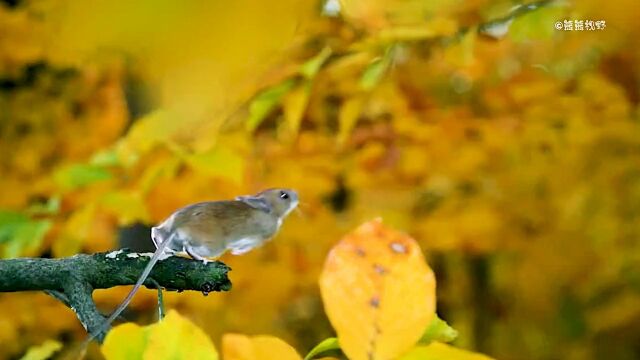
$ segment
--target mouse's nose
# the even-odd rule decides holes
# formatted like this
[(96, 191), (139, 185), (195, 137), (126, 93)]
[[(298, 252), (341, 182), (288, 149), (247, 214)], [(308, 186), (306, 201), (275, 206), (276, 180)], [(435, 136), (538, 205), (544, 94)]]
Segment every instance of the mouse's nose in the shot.
[(297, 205), (299, 201), (299, 197), (296, 191), (292, 190), (290, 190), (290, 195), (293, 203)]

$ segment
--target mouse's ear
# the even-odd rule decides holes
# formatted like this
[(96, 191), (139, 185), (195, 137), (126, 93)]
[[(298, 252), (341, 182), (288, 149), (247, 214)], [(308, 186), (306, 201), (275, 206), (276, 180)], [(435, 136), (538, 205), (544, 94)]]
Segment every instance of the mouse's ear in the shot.
[(249, 195), (245, 196), (236, 196), (235, 200), (243, 202), (252, 207), (256, 209), (261, 210), (267, 212), (271, 212), (272, 209), (270, 205), (264, 198)]

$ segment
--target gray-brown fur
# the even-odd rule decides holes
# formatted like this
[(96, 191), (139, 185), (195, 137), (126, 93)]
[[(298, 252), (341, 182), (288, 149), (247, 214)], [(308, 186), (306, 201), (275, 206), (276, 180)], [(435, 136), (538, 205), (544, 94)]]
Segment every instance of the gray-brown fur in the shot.
[(221, 255), (229, 249), (233, 254), (239, 255), (261, 245), (275, 235), (279, 229), (283, 220), (298, 204), (298, 197), (295, 191), (287, 189), (268, 189), (252, 196), (240, 196), (235, 200), (206, 202), (189, 205), (176, 211), (158, 226), (152, 229), (152, 239), (157, 249), (132, 290), (105, 323), (102, 330), (106, 330), (110, 324), (126, 307), (147, 277), (157, 261), (172, 255), (177, 252), (185, 252), (194, 259), (206, 262)]
[(168, 248), (174, 252), (186, 252), (193, 257), (200, 260), (206, 258), (217, 257), (227, 250), (235, 250), (239, 252), (238, 247), (249, 249), (260, 245), (274, 236), (278, 231), (283, 219), (297, 204), (297, 195), (294, 191), (285, 189), (269, 189), (252, 196), (242, 196), (232, 201), (226, 201), (204, 202), (190, 205), (176, 211), (153, 231), (161, 239), (154, 239), (155, 244), (163, 242), (172, 234), (176, 235)]

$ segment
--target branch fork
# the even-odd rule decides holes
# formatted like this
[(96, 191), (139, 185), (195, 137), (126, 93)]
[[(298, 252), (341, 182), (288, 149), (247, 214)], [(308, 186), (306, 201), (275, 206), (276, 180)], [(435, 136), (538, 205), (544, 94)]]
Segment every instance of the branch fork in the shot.
[[(108, 330), (97, 334), (106, 318), (98, 310), (92, 297), (93, 290), (109, 288), (122, 285), (134, 285), (150, 258), (149, 254), (132, 252), (128, 248), (107, 253), (79, 254), (71, 257), (55, 259), (37, 258), (24, 258), (0, 260), (0, 292), (35, 291), (43, 291), (60, 301), (73, 310), (88, 333), (102, 343)], [(206, 263), (176, 256), (172, 256), (157, 263), (143, 285), (154, 290), (159, 286), (168, 290), (182, 291), (187, 290), (200, 291), (205, 295), (212, 291), (229, 291), (232, 285), (227, 275), (231, 269), (222, 262), (217, 261)]]

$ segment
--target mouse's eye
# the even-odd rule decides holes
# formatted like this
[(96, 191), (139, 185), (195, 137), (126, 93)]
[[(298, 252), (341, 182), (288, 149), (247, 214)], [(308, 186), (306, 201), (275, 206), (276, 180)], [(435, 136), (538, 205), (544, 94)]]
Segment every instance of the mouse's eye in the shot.
[(282, 191), (280, 193), (280, 197), (281, 199), (285, 199), (285, 200), (289, 198), (289, 196), (286, 192)]

